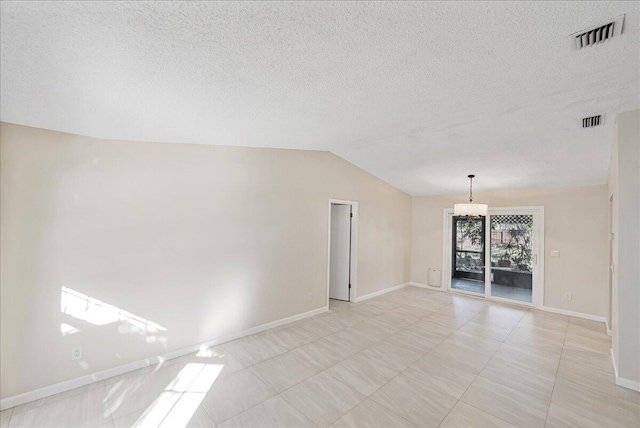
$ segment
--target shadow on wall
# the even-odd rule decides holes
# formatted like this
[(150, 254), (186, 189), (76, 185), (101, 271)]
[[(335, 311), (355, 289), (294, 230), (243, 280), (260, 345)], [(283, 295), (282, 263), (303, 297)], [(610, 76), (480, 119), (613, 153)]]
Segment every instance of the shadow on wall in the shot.
[[(147, 343), (166, 342), (166, 338), (158, 336), (158, 333), (168, 330), (160, 325), (119, 308), (96, 299), (74, 290), (66, 287), (62, 287), (61, 292), (61, 312), (94, 325), (101, 326), (118, 322), (119, 323), (118, 330), (119, 334), (138, 334), (144, 336)], [(73, 334), (81, 331), (77, 328), (65, 323), (60, 324), (62, 336)]]

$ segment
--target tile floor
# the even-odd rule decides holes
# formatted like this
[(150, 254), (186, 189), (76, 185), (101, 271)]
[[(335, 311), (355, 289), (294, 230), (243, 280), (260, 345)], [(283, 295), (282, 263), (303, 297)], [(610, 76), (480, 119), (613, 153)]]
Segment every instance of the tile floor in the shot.
[(603, 324), (464, 296), (409, 287), (359, 304), (332, 301), (329, 312), (156, 365), (1, 412), (0, 427), (127, 427), (131, 426), (190, 427), (414, 427), (639, 427), (640, 394), (614, 385), (609, 352), (611, 345)]

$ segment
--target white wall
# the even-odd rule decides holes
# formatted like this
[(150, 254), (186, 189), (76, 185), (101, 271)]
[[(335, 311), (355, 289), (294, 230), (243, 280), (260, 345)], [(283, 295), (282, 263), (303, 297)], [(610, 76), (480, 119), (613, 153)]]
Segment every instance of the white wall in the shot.
[[(1, 123), (1, 396), (7, 397), (223, 336), (268, 322), (323, 307), (326, 303), (328, 200), (332, 198), (359, 201), (358, 296), (362, 296), (410, 281), (411, 197), (328, 152), (220, 147), (216, 146), (108, 141)], [(98, 326), (81, 319), (84, 311), (76, 309), (61, 313), (61, 291), (64, 286), (162, 326), (167, 330), (142, 335), (118, 321)], [(72, 345), (84, 345), (82, 365), (70, 359)], [(80, 331), (62, 335), (61, 323)], [(307, 293), (313, 293), (313, 301), (307, 302)]]
[[(608, 212), (607, 185), (581, 187), (502, 191), (479, 193), (474, 192), (474, 202), (487, 203), (490, 207), (545, 206), (545, 276), (544, 305), (550, 307), (605, 317), (608, 310), (607, 216)], [(412, 217), (411, 282), (427, 284), (428, 268), (442, 269), (443, 257), (443, 210), (468, 199), (468, 194), (413, 197)], [(560, 250), (560, 258), (548, 258), (550, 250)], [(563, 300), (563, 295), (568, 292), (572, 294), (572, 301)]]
[(618, 114), (613, 142), (611, 169), (609, 180), (609, 192), (614, 201), (613, 214), (613, 226), (615, 237), (613, 244), (613, 262), (614, 266), (613, 287), (613, 348), (620, 384), (640, 390), (640, 110)]

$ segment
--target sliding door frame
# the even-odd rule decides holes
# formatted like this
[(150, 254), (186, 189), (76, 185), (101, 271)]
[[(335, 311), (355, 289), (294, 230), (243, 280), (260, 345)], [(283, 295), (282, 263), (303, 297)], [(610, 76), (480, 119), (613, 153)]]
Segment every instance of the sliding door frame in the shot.
[[(483, 294), (454, 289), (451, 286), (451, 281), (453, 245), (452, 239), (453, 233), (452, 227), (453, 223), (453, 209), (447, 208), (443, 210), (443, 254), (442, 283), (445, 291), (485, 298), (491, 300), (533, 307), (540, 309), (544, 306), (544, 206), (526, 206), (524, 207), (503, 207), (489, 208), (487, 217), (485, 221), (485, 293)], [(532, 271), (533, 276), (532, 299), (531, 303), (491, 296), (491, 260), (490, 256), (491, 246), (491, 239), (490, 215), (515, 214), (533, 215), (533, 254), (537, 262), (533, 264)]]

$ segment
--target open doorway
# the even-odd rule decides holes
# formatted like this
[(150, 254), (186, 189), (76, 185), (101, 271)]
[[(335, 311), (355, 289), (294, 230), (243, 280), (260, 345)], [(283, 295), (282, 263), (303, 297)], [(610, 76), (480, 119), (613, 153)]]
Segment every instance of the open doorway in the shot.
[(347, 301), (355, 301), (355, 296), (357, 252), (357, 202), (338, 200), (332, 199), (329, 204), (328, 263), (327, 282), (328, 299)]

